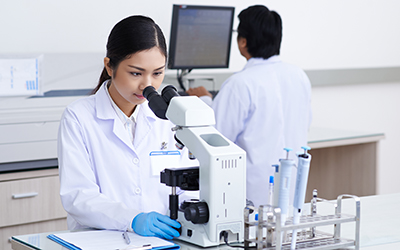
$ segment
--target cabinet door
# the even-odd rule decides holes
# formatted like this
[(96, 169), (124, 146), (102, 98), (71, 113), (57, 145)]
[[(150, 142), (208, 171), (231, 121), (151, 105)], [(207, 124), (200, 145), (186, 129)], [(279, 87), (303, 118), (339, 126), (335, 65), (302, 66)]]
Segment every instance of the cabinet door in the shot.
[(39, 243), (44, 249), (58, 250), (59, 249), (66, 249), (60, 246), (59, 244), (59, 248), (55, 248), (53, 243), (51, 248), (47, 248), (46, 244), (50, 244), (53, 242), (40, 242), (40, 240), (36, 234), (46, 232), (51, 232), (67, 230), (67, 223), (66, 219), (58, 219), (54, 220), (29, 224), (0, 228), (0, 249), (5, 250), (12, 250), (11, 244), (9, 240), (12, 236), (32, 234), (29, 238), (29, 242), (35, 243)]
[(0, 202), (2, 209), (2, 213), (0, 213), (0, 227), (36, 222), (62, 218), (66, 218), (66, 213), (61, 204), (59, 193), (59, 176), (49, 176), (47, 177), (43, 177), (28, 179), (9, 181), (0, 182)]

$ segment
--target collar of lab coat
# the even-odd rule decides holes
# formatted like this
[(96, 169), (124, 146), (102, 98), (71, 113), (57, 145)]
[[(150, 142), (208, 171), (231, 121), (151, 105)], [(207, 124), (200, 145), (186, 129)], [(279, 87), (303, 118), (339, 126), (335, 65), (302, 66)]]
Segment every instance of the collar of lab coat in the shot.
[(245, 69), (256, 65), (263, 64), (267, 64), (281, 62), (281, 60), (279, 56), (277, 55), (275, 55), (267, 59), (259, 58), (250, 58), (247, 62), (244, 68)]
[[(108, 82), (105, 82), (95, 95), (96, 110), (96, 114), (97, 118), (104, 120), (113, 120), (113, 130), (114, 134), (130, 148), (134, 151), (135, 150), (131, 141), (113, 107), (107, 95), (105, 85)], [(148, 102), (146, 101), (141, 104), (138, 115), (138, 122), (147, 124), (147, 130), (151, 130), (152, 124), (157, 119), (155, 115), (148, 106)], [(140, 142), (142, 138), (139, 139), (139, 135), (135, 135), (138, 140), (135, 139), (135, 145)], [(144, 132), (142, 136), (144, 136), (148, 133)]]
[[(106, 92), (106, 88), (105, 85), (106, 85), (108, 81), (105, 81), (102, 86), (97, 92), (95, 95), (96, 101), (96, 114), (99, 119), (103, 119), (105, 120), (110, 119), (114, 119), (118, 118), (116, 113), (112, 106), (112, 104), (109, 99)], [(144, 103), (140, 104), (141, 106), (140, 111), (143, 112), (148, 121), (151, 122), (155, 121), (157, 119), (155, 115), (148, 106), (148, 102), (147, 99)]]

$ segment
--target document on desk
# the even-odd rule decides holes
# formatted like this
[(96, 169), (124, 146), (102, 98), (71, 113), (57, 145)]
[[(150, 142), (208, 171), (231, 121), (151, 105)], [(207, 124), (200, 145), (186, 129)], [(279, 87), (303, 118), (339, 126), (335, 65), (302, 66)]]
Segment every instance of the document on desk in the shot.
[(130, 244), (127, 243), (123, 236), (123, 232), (110, 230), (95, 230), (93, 231), (83, 231), (53, 234), (46, 236), (50, 239), (58, 243), (71, 250), (96, 250), (100, 249), (105, 250), (142, 250), (151, 248), (157, 250), (165, 249), (172, 250), (176, 250), (180, 248), (179, 246), (172, 242), (155, 237), (144, 237), (132, 232), (128, 232), (130, 240)]

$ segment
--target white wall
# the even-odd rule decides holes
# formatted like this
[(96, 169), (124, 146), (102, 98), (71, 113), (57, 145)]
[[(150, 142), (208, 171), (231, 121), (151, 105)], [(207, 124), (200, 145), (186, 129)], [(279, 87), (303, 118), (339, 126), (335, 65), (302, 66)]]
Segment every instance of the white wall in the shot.
[[(282, 51), (283, 58), (306, 69), (356, 68), (375, 67), (400, 66), (400, 34), (399, 30), (400, 18), (397, 11), (400, 7), (400, 1), (394, 0), (304, 0), (300, 1), (296, 0), (245, 1), (235, 0), (203, 0), (199, 1), (189, 0), (184, 1), (166, 0), (141, 1), (137, 0), (22, 0), (1, 0), (0, 17), (0, 53), (25, 53), (29, 52), (38, 53), (61, 52), (104, 52), (107, 37), (110, 30), (115, 23), (124, 17), (134, 14), (141, 14), (150, 16), (159, 24), (168, 39), (170, 30), (172, 4), (205, 4), (236, 6), (236, 16), (241, 10), (250, 5), (260, 3), (265, 5), (281, 14), (283, 21), (284, 29)], [(235, 44), (232, 54), (231, 70), (239, 70), (245, 62), (236, 49)], [(235, 28), (238, 21), (235, 17)]]
[[(59, 53), (94, 52), (105, 53), (105, 46), (108, 34), (114, 24), (124, 17), (134, 14), (141, 14), (150, 16), (161, 26), (168, 40), (170, 27), (172, 4), (205, 4), (236, 6), (236, 15), (244, 8), (253, 4), (264, 4), (281, 14), (284, 27), (281, 55), (284, 60), (298, 65), (306, 70), (360, 68), (400, 67), (400, 16), (397, 12), (400, 8), (400, 0), (301, 0), (291, 0), (251, 1), (229, 0), (174, 1), (170, 0), (142, 1), (134, 0), (58, 0), (1, 0), (0, 15), (0, 53)], [(381, 142), (380, 164), (378, 184), (380, 193), (400, 192), (400, 183), (397, 179), (400, 174), (400, 163), (396, 160), (400, 149), (400, 83), (378, 83), (374, 84), (339, 86), (321, 86), (313, 87), (313, 101), (314, 117), (313, 126), (320, 126), (386, 133), (386, 139)], [(233, 40), (230, 71), (240, 70), (245, 62), (236, 49), (235, 38)]]
[(378, 160), (379, 168), (377, 172), (378, 177), (377, 180), (378, 193), (383, 194), (400, 192), (400, 184), (399, 180), (400, 172), (400, 164), (397, 158), (400, 152), (400, 82), (395, 83), (383, 83), (329, 86), (321, 86), (313, 87), (312, 99), (313, 117), (312, 126), (343, 129), (357, 131), (373, 132), (378, 133), (383, 132), (386, 136), (380, 143)]

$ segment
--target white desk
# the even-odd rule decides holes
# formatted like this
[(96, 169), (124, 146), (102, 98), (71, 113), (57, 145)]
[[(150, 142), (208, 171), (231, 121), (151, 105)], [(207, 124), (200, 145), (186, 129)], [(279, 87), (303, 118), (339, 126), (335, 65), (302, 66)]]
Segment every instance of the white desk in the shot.
[[(381, 134), (352, 132), (324, 128), (311, 128), (309, 136), (309, 146), (313, 149), (309, 152), (313, 155), (311, 166), (306, 200), (310, 201), (313, 188), (318, 188), (319, 196), (328, 199), (336, 199), (337, 195), (345, 193), (361, 196), (376, 194), (376, 186), (375, 175), (377, 167), (377, 153), (379, 140), (385, 137)], [(32, 219), (18, 224), (11, 223), (0, 225), (0, 246), (5, 246), (9, 245), (6, 241), (11, 235), (52, 230), (62, 230), (66, 228), (65, 223), (65, 213), (62, 208), (59, 201), (50, 209), (59, 211), (57, 217), (57, 226), (43, 228), (43, 226), (39, 227), (38, 223), (34, 224)], [(43, 176), (34, 176), (35, 172), (43, 172), (47, 170), (31, 171), (0, 175), (0, 184), (3, 182), (8, 185), (12, 184), (10, 180), (4, 177), (12, 175), (16, 182), (24, 182), (18, 179), (36, 179)], [(44, 130), (44, 132), (49, 133), (49, 140), (46, 142), (55, 150), (56, 146), (57, 130)], [(43, 153), (50, 154), (48, 158), (56, 158), (56, 153), (45, 149)], [(51, 191), (53, 195), (56, 195), (58, 188), (50, 189), (46, 193)], [(56, 178), (57, 173), (57, 169), (50, 169), (54, 176), (51, 178)], [(4, 200), (11, 199), (9, 194), (2, 194), (5, 196)], [(26, 201), (32, 203), (36, 202), (37, 197)], [(4, 209), (7, 209), (12, 203), (5, 203)], [(47, 219), (46, 225), (50, 223), (48, 215), (44, 214)], [(19, 149), (15, 155), (22, 157)], [(4, 154), (12, 155), (12, 152), (3, 151)], [(21, 149), (21, 142), (15, 145)], [(42, 221), (44, 219), (35, 219), (36, 222)], [(54, 120), (53, 123), (57, 123), (58, 128), (58, 121)], [(42, 181), (40, 185), (44, 185)], [(43, 214), (45, 210), (41, 210)]]
[[(400, 194), (396, 194), (361, 197), (361, 218), (360, 241), (361, 249), (372, 250), (382, 250), (380, 249), (390, 250), (399, 249), (400, 243), (400, 216), (397, 215), (400, 210)], [(48, 233), (32, 234), (28, 235), (14, 236), (12, 240), (12, 248), (15, 250), (30, 250), (34, 249), (45, 250), (66, 250), (62, 246), (46, 238), (47, 235), (55, 232), (46, 232)], [(345, 238), (354, 239), (354, 222), (348, 223), (342, 225), (341, 237)], [(343, 201), (342, 213), (355, 214), (355, 209), (353, 199), (347, 199)], [(332, 206), (325, 204), (322, 206), (318, 206), (318, 213), (325, 214), (323, 213), (332, 214)], [(201, 248), (182, 243), (182, 248), (196, 250)], [(210, 250), (218, 249), (220, 248), (206, 248)]]

